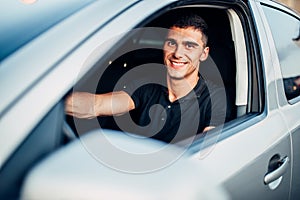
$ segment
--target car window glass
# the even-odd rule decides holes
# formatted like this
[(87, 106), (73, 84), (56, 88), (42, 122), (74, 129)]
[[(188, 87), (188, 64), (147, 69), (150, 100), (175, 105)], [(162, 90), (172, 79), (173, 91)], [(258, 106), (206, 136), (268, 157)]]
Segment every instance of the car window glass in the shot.
[(284, 83), (285, 93), (288, 100), (292, 99), (296, 97), (300, 96), (300, 69), (299, 65), (300, 61), (300, 41), (299, 37), (300, 31), (300, 21), (293, 16), (279, 10), (264, 6), (264, 10), (271, 29), (279, 59), (280, 64)]
[[(48, 0), (46, 1), (40, 1), (33, 5), (27, 5), (19, 1), (9, 1), (1, 2), (0, 15), (0, 62), (19, 48), (49, 28), (73, 13), (78, 10), (84, 7), (94, 0), (80, 1), (82, 0), (70, 1), (58, 1)], [(13, 7), (14, 12), (11, 11)]]

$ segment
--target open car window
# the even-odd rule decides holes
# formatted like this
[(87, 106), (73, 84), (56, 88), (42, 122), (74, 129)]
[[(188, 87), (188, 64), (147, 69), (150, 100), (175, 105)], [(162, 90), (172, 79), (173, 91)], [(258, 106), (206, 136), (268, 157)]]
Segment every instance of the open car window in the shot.
[[(163, 12), (149, 20), (140, 24), (137, 28), (122, 36), (117, 45), (110, 50), (102, 59), (98, 61), (89, 74), (82, 78), (74, 88), (74, 91), (85, 91), (95, 93), (103, 93), (121, 90), (125, 87), (127, 83), (139, 79), (152, 77), (159, 82), (165, 78), (163, 71), (163, 52), (162, 48), (164, 41), (169, 20), (178, 12), (196, 12), (200, 14), (208, 24), (209, 30), (209, 36), (208, 45), (210, 49), (210, 53), (208, 59), (201, 64), (200, 69), (201, 76), (219, 86), (223, 87), (226, 95), (224, 98), (227, 108), (226, 115), (224, 119), (225, 125), (233, 120), (241, 118), (244, 119), (249, 114), (261, 112), (262, 106), (261, 96), (256, 94), (261, 92), (258, 76), (259, 71), (255, 61), (251, 58), (254, 51), (253, 44), (249, 43), (250, 38), (244, 35), (248, 27), (245, 27), (245, 20), (236, 9), (227, 7), (219, 7), (217, 8), (192, 6), (190, 7), (176, 7), (171, 9), (167, 12)], [(134, 123), (131, 118), (135, 115), (134, 111), (128, 114), (124, 121), (124, 116), (104, 117), (98, 117), (96, 122), (92, 122), (87, 120), (77, 119), (68, 116), (68, 121), (74, 129), (82, 132), (86, 132), (92, 129), (99, 128), (118, 130), (134, 133)], [(155, 67), (162, 71), (156, 72)]]

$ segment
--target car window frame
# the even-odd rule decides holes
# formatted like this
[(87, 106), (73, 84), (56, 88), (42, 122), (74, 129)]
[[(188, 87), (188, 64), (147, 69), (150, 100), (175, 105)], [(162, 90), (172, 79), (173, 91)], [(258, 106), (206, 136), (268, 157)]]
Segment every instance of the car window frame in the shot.
[[(248, 96), (247, 109), (246, 114), (229, 122), (225, 123), (222, 127), (222, 135), (220, 138), (220, 129), (216, 129), (212, 131), (211, 137), (215, 140), (216, 139), (220, 141), (229, 137), (248, 127), (253, 125), (257, 123), (266, 117), (265, 101), (263, 93), (264, 91), (264, 82), (260, 56), (259, 44), (257, 43), (255, 27), (249, 13), (248, 7), (243, 2), (237, 5), (231, 6), (234, 4), (227, 3), (216, 7), (230, 8), (234, 10), (240, 18), (243, 28), (245, 39), (247, 55), (248, 61), (247, 59), (249, 73)], [(189, 6), (202, 7), (211, 7), (205, 4), (193, 5), (186, 4), (182, 5), (175, 4), (171, 4), (166, 6), (155, 13), (150, 17), (138, 24), (135, 28), (143, 27), (146, 24), (158, 16), (163, 14), (167, 10), (169, 10), (181, 7)], [(110, 50), (110, 52), (116, 51), (123, 43), (119, 43), (115, 47)], [(197, 143), (204, 138), (200, 137), (196, 139), (194, 145), (190, 148), (193, 149), (193, 146), (197, 146)], [(256, 100), (254, 100), (253, 93), (259, 94), (258, 95)], [(180, 146), (185, 143), (183, 141), (177, 144)], [(100, 59), (97, 63), (98, 64), (104, 61)], [(255, 81), (256, 84), (253, 86), (251, 81)], [(253, 72), (256, 76), (251, 76)], [(208, 146), (212, 144), (207, 143)], [(247, 35), (248, 32), (251, 35)]]

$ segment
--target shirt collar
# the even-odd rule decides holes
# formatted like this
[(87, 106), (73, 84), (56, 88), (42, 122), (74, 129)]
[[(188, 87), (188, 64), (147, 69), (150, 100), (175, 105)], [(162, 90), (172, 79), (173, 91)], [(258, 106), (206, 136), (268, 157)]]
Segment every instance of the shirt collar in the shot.
[[(199, 79), (196, 85), (186, 96), (182, 97), (174, 102), (173, 103), (177, 102), (181, 103), (187, 100), (191, 100), (200, 98), (202, 93), (204, 90), (206, 86), (206, 85), (205, 81), (201, 75), (199, 75)], [(167, 99), (168, 99), (168, 93), (169, 95), (168, 89), (167, 87), (163, 87), (164, 92), (163, 92)]]
[(191, 100), (196, 98), (196, 99), (200, 98), (201, 95), (204, 90), (206, 85), (205, 81), (201, 75), (200, 74), (199, 79), (195, 87), (185, 96), (179, 99), (179, 101)]

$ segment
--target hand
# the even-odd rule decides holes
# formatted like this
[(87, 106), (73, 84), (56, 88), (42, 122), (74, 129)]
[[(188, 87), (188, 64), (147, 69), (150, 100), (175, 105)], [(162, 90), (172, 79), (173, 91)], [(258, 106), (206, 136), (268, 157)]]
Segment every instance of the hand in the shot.
[(205, 127), (203, 131), (204, 132), (206, 132), (213, 129), (214, 128), (216, 127), (214, 126), (207, 126), (209, 127)]
[(96, 95), (94, 94), (89, 93), (85, 92), (75, 92), (68, 96), (65, 102), (65, 110), (66, 114), (71, 115), (78, 118), (84, 118), (91, 119), (97, 117), (97, 114), (95, 113), (96, 99)]

